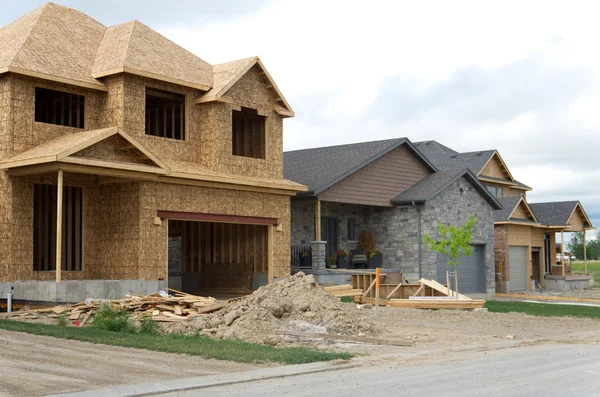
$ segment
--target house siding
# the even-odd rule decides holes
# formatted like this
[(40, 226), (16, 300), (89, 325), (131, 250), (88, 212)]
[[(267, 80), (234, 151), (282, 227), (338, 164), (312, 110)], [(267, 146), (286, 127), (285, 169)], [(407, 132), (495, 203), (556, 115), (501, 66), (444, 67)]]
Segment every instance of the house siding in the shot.
[(510, 180), (505, 173), (505, 169), (499, 160), (497, 155), (495, 153), (490, 160), (481, 171), (479, 174), (481, 176), (486, 176), (503, 179)]
[(430, 173), (429, 169), (418, 160), (406, 147), (402, 145), (350, 175), (319, 194), (319, 199), (323, 201), (391, 207), (390, 200), (398, 194)]

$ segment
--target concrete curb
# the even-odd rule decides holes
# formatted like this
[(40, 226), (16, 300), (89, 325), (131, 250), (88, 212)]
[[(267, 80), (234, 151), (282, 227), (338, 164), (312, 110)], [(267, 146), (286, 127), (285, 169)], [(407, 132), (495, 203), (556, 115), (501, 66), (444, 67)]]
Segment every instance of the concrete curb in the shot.
[(146, 396), (212, 387), (250, 382), (322, 372), (342, 370), (357, 367), (359, 363), (352, 362), (345, 364), (336, 364), (329, 362), (314, 363), (283, 366), (248, 371), (179, 379), (167, 380), (159, 382), (131, 385), (55, 395), (49, 397), (118, 397)]

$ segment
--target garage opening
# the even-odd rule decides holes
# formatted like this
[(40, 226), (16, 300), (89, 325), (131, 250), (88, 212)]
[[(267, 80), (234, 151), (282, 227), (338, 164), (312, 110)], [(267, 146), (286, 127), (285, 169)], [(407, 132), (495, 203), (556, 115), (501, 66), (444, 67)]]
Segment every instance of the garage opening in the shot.
[(440, 254), (437, 255), (437, 281), (446, 285), (446, 271), (458, 271), (458, 276), (459, 292), (464, 294), (475, 293), (486, 293), (485, 264), (485, 245), (472, 245), (471, 255), (468, 256), (462, 255), (458, 258), (459, 265), (454, 269), (447, 265), (448, 257)]
[(248, 294), (261, 285), (267, 284), (268, 276), (268, 225), (261, 225), (175, 220), (168, 220), (168, 234), (169, 244), (168, 261), (169, 287), (183, 292), (205, 296), (209, 295), (222, 297)]

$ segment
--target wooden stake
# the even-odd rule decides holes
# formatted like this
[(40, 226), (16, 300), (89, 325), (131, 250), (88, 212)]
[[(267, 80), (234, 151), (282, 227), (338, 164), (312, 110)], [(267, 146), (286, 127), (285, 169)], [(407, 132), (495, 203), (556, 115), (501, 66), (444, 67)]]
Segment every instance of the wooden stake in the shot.
[(379, 310), (379, 306), (380, 288), (380, 268), (376, 268), (376, 306), (377, 310)]
[(459, 299), (459, 295), (458, 280), (458, 274), (456, 270), (454, 271), (455, 277), (455, 287), (456, 299)]
[(447, 291), (448, 289), (447, 294), (449, 296), (451, 296), (450, 282), (449, 275), (449, 271), (446, 271), (447, 287)]
[(61, 282), (62, 258), (62, 213), (63, 191), (63, 171), (59, 169), (58, 174), (57, 201), (56, 235), (56, 281), (57, 283)]

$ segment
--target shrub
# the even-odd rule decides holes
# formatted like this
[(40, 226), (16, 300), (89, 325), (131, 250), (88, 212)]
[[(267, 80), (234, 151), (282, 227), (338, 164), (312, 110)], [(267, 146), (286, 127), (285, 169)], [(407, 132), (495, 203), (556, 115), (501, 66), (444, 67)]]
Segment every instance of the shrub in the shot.
[(66, 327), (68, 325), (68, 321), (66, 315), (62, 314), (57, 317), (57, 325), (62, 327)]
[(345, 296), (340, 298), (340, 301), (346, 303), (354, 303), (354, 297), (349, 296)]
[(376, 240), (374, 236), (371, 232), (367, 231), (360, 231), (359, 238), (357, 247), (363, 250), (369, 258), (372, 253), (376, 251)]
[(158, 324), (152, 318), (148, 316), (145, 316), (140, 320), (139, 333), (143, 334), (147, 334), (154, 335), (158, 334)]
[(131, 333), (135, 333), (135, 328), (132, 323), (126, 310), (122, 308), (113, 308), (108, 304), (102, 304), (96, 313), (93, 323), (93, 326), (100, 329), (116, 332)]

